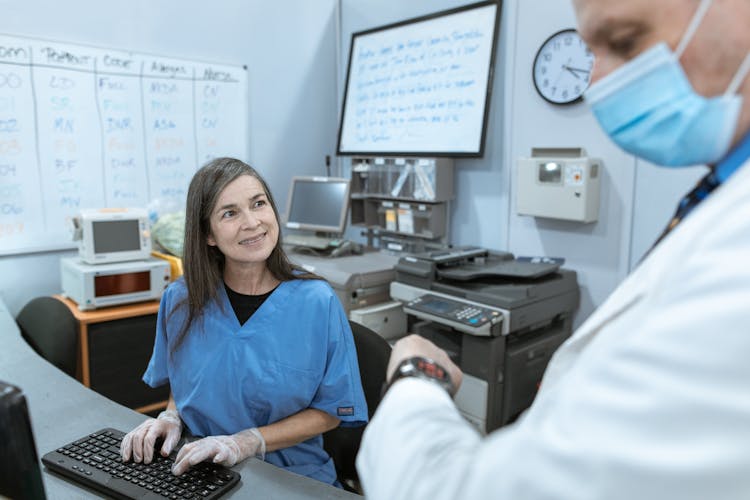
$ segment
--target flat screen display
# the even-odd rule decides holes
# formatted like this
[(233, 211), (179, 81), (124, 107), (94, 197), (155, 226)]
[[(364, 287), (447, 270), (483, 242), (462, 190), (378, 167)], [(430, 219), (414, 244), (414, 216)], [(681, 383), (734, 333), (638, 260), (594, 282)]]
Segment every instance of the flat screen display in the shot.
[(142, 272), (137, 272), (95, 276), (94, 281), (95, 297), (102, 297), (142, 292), (148, 292), (150, 289), (150, 271), (144, 271)]
[(422, 302), (423, 307), (427, 308), (439, 313), (447, 314), (456, 308), (455, 304), (450, 302), (432, 298)]
[(138, 219), (131, 219), (129, 220), (97, 221), (92, 222), (94, 250), (95, 254), (105, 253), (131, 251), (137, 251), (141, 249), (141, 238)]
[(474, 4), (352, 34), (346, 84), (339, 130), (338, 153), (344, 155), (482, 156), (483, 152), (492, 78), (500, 2), (492, 1)]
[(344, 232), (349, 199), (349, 183), (348, 179), (330, 178), (298, 178), (293, 179), (287, 214), (287, 227), (325, 232), (340, 233)]

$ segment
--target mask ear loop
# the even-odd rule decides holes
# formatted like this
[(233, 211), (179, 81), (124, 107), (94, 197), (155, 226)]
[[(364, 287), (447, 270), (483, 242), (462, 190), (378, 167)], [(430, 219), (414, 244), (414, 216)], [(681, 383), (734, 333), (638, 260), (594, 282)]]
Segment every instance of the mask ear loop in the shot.
[[(675, 51), (675, 56), (678, 61), (684, 52), (703, 19), (706, 13), (712, 4), (712, 0), (701, 0), (701, 1), (682, 38)], [(726, 90), (723, 96), (730, 96), (736, 94), (739, 87), (750, 71), (750, 52), (745, 57), (731, 81)]]
[(700, 24), (707, 11), (711, 5), (712, 0), (702, 0), (698, 7), (682, 38), (675, 51), (676, 60), (679, 60)]
[(750, 70), (750, 53), (748, 53), (741, 64), (732, 80), (729, 85), (724, 95), (728, 96), (736, 94), (738, 89), (740, 85), (745, 79), (747, 75)]

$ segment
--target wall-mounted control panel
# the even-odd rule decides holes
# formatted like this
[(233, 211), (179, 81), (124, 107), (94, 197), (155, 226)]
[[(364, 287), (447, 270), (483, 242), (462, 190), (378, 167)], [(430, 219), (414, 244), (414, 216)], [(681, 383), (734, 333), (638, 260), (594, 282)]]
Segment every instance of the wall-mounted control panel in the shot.
[(516, 205), (518, 214), (588, 223), (595, 222), (598, 218), (600, 191), (600, 180), (602, 173), (601, 161), (587, 157), (583, 148), (533, 148), (531, 157), (518, 159)]

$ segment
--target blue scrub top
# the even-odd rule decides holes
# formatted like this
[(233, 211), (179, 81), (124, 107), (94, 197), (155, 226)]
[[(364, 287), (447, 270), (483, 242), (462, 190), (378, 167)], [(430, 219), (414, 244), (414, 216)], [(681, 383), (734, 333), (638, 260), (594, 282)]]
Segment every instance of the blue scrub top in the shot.
[[(186, 317), (187, 306), (175, 307), (188, 296), (184, 280), (179, 279), (168, 287), (161, 299), (154, 350), (143, 380), (153, 388), (169, 382), (179, 413), (188, 430), (196, 436), (227, 435), (246, 429), (271, 424), (308, 408), (322, 410), (340, 419), (343, 426), (365, 425), (367, 418), (367, 407), (362, 388), (352, 333), (341, 304), (329, 284), (321, 280), (295, 280), (282, 282), (243, 326), (239, 324), (222, 284), (217, 288), (218, 300), (207, 305), (202, 316), (194, 320), (177, 352), (169, 352)], [(291, 447), (267, 453), (266, 461), (288, 470), (332, 484), (336, 484), (336, 474), (332, 460), (323, 449), (322, 434)]]

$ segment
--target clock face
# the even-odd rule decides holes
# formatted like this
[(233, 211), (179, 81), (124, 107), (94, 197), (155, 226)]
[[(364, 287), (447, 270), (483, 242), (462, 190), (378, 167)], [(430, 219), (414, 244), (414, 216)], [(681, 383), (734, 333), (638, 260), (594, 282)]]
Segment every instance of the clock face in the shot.
[(554, 34), (544, 42), (537, 53), (533, 67), (533, 80), (538, 93), (546, 100), (555, 104), (566, 104), (578, 101), (588, 86), (594, 61), (593, 55), (575, 29), (566, 29)]

